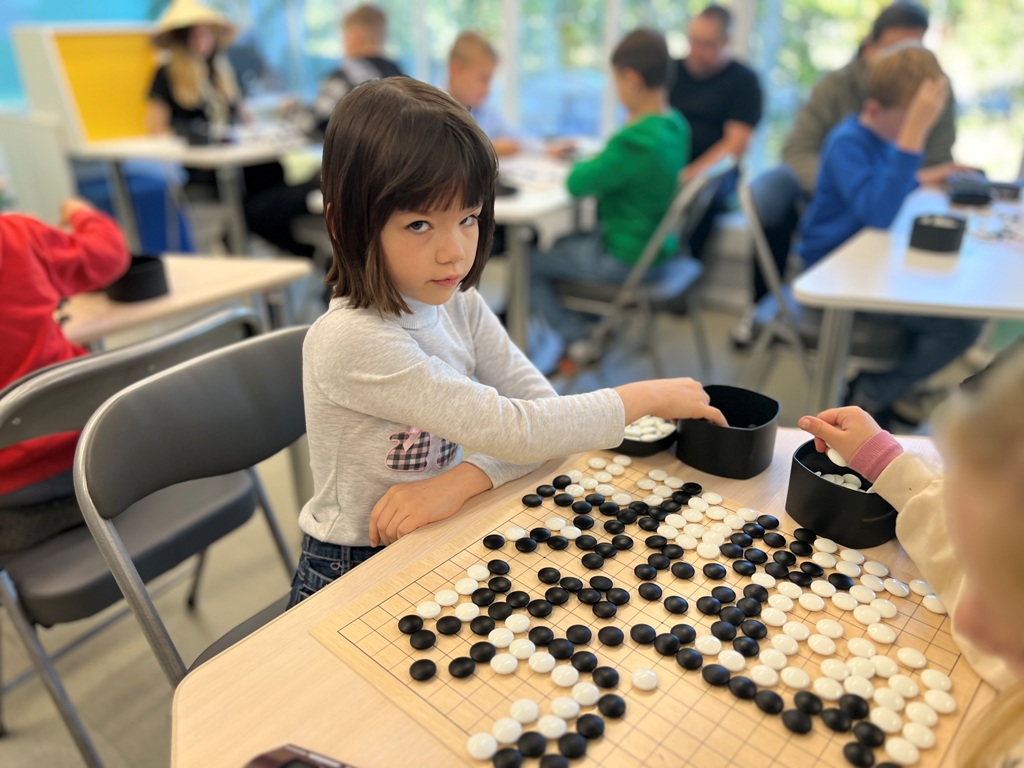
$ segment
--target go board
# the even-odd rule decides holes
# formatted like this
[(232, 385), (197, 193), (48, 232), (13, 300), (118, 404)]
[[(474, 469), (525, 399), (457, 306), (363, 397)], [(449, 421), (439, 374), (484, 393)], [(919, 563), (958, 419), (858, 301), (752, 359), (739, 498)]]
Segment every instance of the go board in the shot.
[[(524, 733), (550, 732), (542, 762), (527, 757), (523, 764), (560, 765), (558, 727), (549, 716), (559, 711), (570, 736), (596, 713), (605, 724), (602, 736), (585, 740), (585, 754), (571, 764), (600, 766), (849, 765), (844, 749), (863, 764), (891, 762), (890, 750), (906, 764), (938, 765), (951, 760), (951, 743), (980, 684), (952, 642), (949, 619), (923, 582), (888, 581), (884, 565), (821, 538), (810, 542), (781, 511), (719, 498), (712, 487), (683, 486), (686, 467), (672, 463), (679, 476), (653, 469), (642, 459), (622, 457), (621, 473), (607, 478), (614, 454), (602, 451), (580, 458), (570, 475), (574, 504), (601, 490), (607, 506), (591, 505), (592, 528), (572, 525), (579, 513), (555, 503), (556, 496), (511, 503), (488, 529), (469, 530), (312, 628), (314, 636), (472, 765), (490, 764), (469, 756), (469, 738), (498, 731), (507, 741), (519, 730), (509, 720), (515, 702), (532, 701), (538, 706), (516, 705)], [(536, 627), (550, 627), (563, 655), (566, 635), (590, 628), (592, 637), (572, 650), (594, 654), (599, 667), (618, 671), (618, 683), (598, 690), (613, 715), (616, 695), (626, 707), (621, 716), (609, 716), (592, 703), (593, 659), (581, 655), (578, 682), (557, 672), (578, 659), (555, 660), (556, 672), (535, 671), (532, 658), (518, 660), (512, 673), (498, 674), (489, 662), (466, 663), (473, 645), (489, 641), (464, 622), (452, 636), (437, 632), (437, 622), (476, 600), (465, 593), (422, 623), (437, 636), (433, 646), (417, 651), (398, 623), (446, 591), (439, 602), (450, 602), (455, 585), (495, 559), (507, 563), (510, 588), (479, 607), (481, 617), (518, 590), (537, 601), (560, 584), (543, 582), (538, 574), (582, 581), (585, 590), (593, 577), (605, 577), (630, 598), (608, 618), (598, 618), (582, 591), (568, 590), (568, 600), (544, 616), (531, 616), (529, 607), (511, 610), (530, 622), (513, 636), (524, 641)], [(583, 556), (596, 553), (587, 535), (604, 544), (621, 534), (632, 539), (632, 548), (617, 550), (596, 569), (582, 565)], [(884, 746), (852, 747), (855, 731), (835, 732), (825, 720), (842, 729), (869, 721), (883, 726)], [(536, 750), (539, 739), (499, 744), (495, 764), (516, 765), (521, 744)], [(545, 540), (545, 532), (568, 539), (563, 550), (539, 540), (534, 551), (520, 551), (512, 539), (520, 535)], [(720, 590), (722, 613), (704, 613), (697, 605), (718, 586), (734, 591), (735, 601)], [(437, 673), (422, 682), (412, 679), (411, 666), (425, 658), (433, 662)], [(620, 627), (625, 637), (620, 645), (605, 645), (597, 636), (603, 627)], [(654, 579), (639, 578), (636, 568), (667, 552), (669, 565), (657, 559)], [(749, 577), (736, 571), (735, 564), (760, 559), (751, 548), (768, 555)], [(743, 603), (755, 624), (740, 623), (734, 611), (746, 591), (756, 597)], [(729, 685), (712, 685), (704, 675), (726, 665)], [(731, 538), (745, 528), (753, 534), (738, 558)], [(728, 630), (714, 622), (733, 623), (746, 656), (735, 652)], [(643, 583), (658, 584), (662, 596), (648, 600), (639, 594)], [(814, 710), (817, 699), (829, 714), (796, 715), (799, 691), (801, 706)], [(667, 598), (684, 598), (686, 612), (674, 613), (665, 607)], [(724, 578), (709, 578), (704, 567), (714, 563), (724, 566)], [(491, 550), (482, 541), (497, 532), (506, 542)], [(458, 658), (468, 677), (455, 678), (448, 666)], [(870, 709), (868, 718), (842, 716), (864, 705)], [(782, 547), (765, 543), (767, 532), (785, 537)], [(637, 630), (639, 624), (653, 629), (655, 644)], [(810, 724), (809, 733), (795, 733), (783, 720), (793, 725)], [(863, 736), (880, 735), (876, 728), (859, 725)], [(572, 699), (586, 701), (573, 718)], [(700, 669), (683, 668), (696, 657), (703, 663)], [(486, 755), (488, 737), (476, 737)], [(611, 592), (600, 592), (605, 611)], [(546, 654), (546, 647), (537, 642), (535, 654)], [(469, 586), (487, 587), (488, 577)], [(663, 637), (675, 633), (680, 645)]]

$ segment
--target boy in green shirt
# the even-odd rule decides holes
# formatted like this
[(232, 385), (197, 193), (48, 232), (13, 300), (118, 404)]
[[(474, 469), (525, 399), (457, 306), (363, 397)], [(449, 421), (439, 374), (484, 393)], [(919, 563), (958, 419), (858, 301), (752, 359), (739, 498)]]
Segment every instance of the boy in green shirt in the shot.
[[(571, 355), (571, 343), (584, 340), (587, 332), (587, 316), (565, 309), (553, 285), (557, 279), (598, 283), (621, 283), (628, 275), (671, 202), (680, 173), (690, 156), (690, 129), (684, 118), (668, 105), (669, 72), (672, 64), (663, 35), (652, 30), (638, 29), (625, 36), (612, 54), (611, 65), (619, 100), (627, 111), (626, 125), (609, 140), (603, 151), (594, 158), (576, 163), (567, 180), (568, 190), (574, 197), (593, 196), (598, 200), (599, 231), (562, 237), (547, 253), (535, 253), (531, 263), (531, 307), (549, 328), (557, 330)], [(667, 238), (661, 256), (647, 276), (656, 278), (660, 262), (664, 262), (678, 250), (676, 237)]]

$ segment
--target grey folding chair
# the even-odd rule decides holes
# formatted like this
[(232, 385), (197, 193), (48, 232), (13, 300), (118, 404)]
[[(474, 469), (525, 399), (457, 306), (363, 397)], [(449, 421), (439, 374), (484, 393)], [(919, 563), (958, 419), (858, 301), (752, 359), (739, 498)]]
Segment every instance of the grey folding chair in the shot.
[[(780, 165), (761, 174), (739, 190), (740, 202), (755, 244), (755, 256), (769, 293), (759, 301), (754, 313), (754, 333), (757, 340), (751, 351), (751, 356), (740, 377), (745, 386), (760, 389), (778, 360), (778, 352), (788, 349), (795, 353), (808, 380), (811, 376), (811, 356), (817, 350), (822, 314), (820, 310), (801, 305), (793, 298), (790, 286), (782, 281), (766, 232), (770, 231), (788, 247), (798, 223), (797, 213), (802, 193), (798, 179), (788, 166)], [(908, 341), (902, 329), (881, 322), (869, 314), (856, 314), (850, 347), (850, 364), (862, 371), (884, 371), (894, 367), (907, 349)]]
[[(211, 478), (234, 476), (293, 444), (306, 430), (302, 390), (302, 345), (307, 327), (293, 327), (254, 338), (209, 353), (121, 390), (98, 409), (82, 433), (76, 453), (74, 472), (76, 492), (87, 524), (171, 685), (176, 686), (187, 670), (144, 584), (151, 575), (132, 549), (130, 524), (132, 512), (146, 498), (186, 482), (209, 482)], [(193, 515), (187, 503), (167, 514), (192, 537)], [(205, 547), (206, 541), (192, 544), (193, 548)]]
[(597, 363), (617, 334), (634, 316), (642, 321), (640, 332), (640, 347), (651, 356), (656, 376), (663, 376), (663, 367), (654, 343), (653, 320), (656, 312), (686, 313), (691, 322), (703, 377), (709, 376), (711, 364), (707, 338), (700, 315), (696, 285), (703, 272), (702, 263), (683, 251), (666, 263), (656, 279), (645, 280), (667, 237), (676, 233), (683, 248), (689, 234), (705, 214), (724, 176), (735, 167), (735, 158), (724, 157), (682, 187), (676, 194), (623, 284), (606, 284), (560, 281), (555, 285), (567, 308), (602, 316), (588, 335), (583, 363)]
[[(0, 448), (43, 436), (81, 429), (103, 401), (127, 385), (201, 354), (258, 334), (262, 327), (250, 311), (238, 308), (221, 311), (164, 335), (123, 348), (84, 357), (35, 371), (0, 392)], [(77, 643), (50, 654), (43, 648), (35, 629), (90, 617), (121, 600), (120, 590), (85, 525), (77, 525), (42, 542), (0, 557), (0, 600), (87, 765), (101, 766), (100, 758), (54, 668), (52, 661)], [(258, 496), (287, 570), (293, 571), (292, 560), (254, 472), (241, 473), (189, 483), (157, 493), (139, 502), (125, 517), (125, 539), (148, 580), (195, 554), (200, 555), (188, 601), (194, 606), (205, 546), (251, 517)], [(54, 512), (73, 520), (78, 501), (71, 496), (54, 504)]]

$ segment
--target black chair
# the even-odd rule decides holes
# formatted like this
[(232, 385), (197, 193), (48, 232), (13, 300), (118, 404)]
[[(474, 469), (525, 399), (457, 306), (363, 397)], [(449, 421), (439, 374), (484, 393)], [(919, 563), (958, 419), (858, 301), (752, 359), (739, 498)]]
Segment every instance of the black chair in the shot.
[[(307, 327), (293, 327), (253, 338), (209, 353), (132, 385), (108, 399), (88, 422), (80, 438), (74, 469), (76, 491), (87, 525), (171, 685), (176, 686), (188, 671), (144, 584), (153, 575), (131, 546), (131, 520), (134, 510), (148, 498), (184, 483), (200, 483), (250, 472), (249, 468), (288, 447), (306, 432), (302, 388), (302, 346)], [(184, 505), (168, 518), (187, 531), (169, 554), (178, 559), (209, 544), (191, 530), (208, 522), (191, 512), (191, 505)], [(277, 602), (257, 623), (263, 623), (284, 608)], [(224, 532), (211, 530), (209, 536), (216, 538)], [(219, 525), (227, 531), (230, 520)]]
[[(755, 246), (755, 256), (768, 292), (757, 304), (754, 314), (754, 335), (757, 340), (741, 376), (744, 385), (757, 390), (761, 387), (777, 361), (779, 352), (787, 348), (796, 354), (809, 382), (811, 377), (811, 353), (818, 349), (822, 311), (799, 304), (792, 295), (791, 287), (783, 282), (778, 263), (785, 262), (798, 223), (802, 192), (798, 179), (788, 166), (781, 165), (767, 171), (740, 187), (739, 197)], [(896, 366), (908, 347), (908, 339), (902, 329), (881, 322), (869, 315), (856, 314), (850, 344), (850, 363), (859, 370), (883, 372)]]
[[(113, 351), (91, 355), (35, 371), (0, 392), (0, 448), (48, 435), (81, 429), (102, 402), (126, 386), (192, 358), (258, 334), (262, 327), (249, 310), (230, 308), (165, 335)], [(90, 617), (121, 600), (121, 594), (86, 525), (77, 525), (42, 542), (0, 558), (0, 600), (87, 765), (103, 764), (54, 668), (53, 657), (43, 648), (35, 629)], [(190, 607), (195, 604), (205, 547), (250, 518), (259, 499), (287, 571), (293, 571), (292, 560), (261, 486), (252, 470), (209, 478), (166, 489), (140, 500), (124, 517), (125, 541), (146, 579), (154, 578), (193, 554), (200, 554), (188, 598)], [(72, 495), (56, 505), (69, 508), (61, 514), (78, 509), (78, 502)], [(147, 415), (140, 414), (139, 429)]]

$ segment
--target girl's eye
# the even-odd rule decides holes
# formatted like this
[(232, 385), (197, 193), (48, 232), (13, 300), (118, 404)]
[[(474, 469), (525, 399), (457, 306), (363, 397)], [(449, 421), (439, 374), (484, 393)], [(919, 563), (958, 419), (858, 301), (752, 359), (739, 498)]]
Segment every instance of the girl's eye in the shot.
[(477, 223), (479, 220), (479, 215), (473, 214), (467, 217), (460, 223), (464, 226), (468, 226)]
[(410, 223), (407, 228), (411, 231), (415, 233), (421, 233), (426, 232), (429, 227), (428, 222), (420, 220)]

